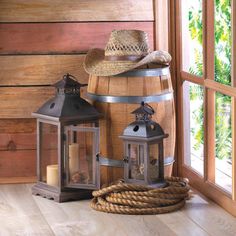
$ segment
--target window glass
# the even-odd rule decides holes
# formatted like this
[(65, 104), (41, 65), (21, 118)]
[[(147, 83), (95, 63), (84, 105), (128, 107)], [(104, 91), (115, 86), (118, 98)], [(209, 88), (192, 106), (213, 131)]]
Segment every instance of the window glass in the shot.
[(202, 0), (192, 0), (190, 1), (182, 1), (182, 28), (181, 26), (182, 32), (182, 69), (185, 71), (198, 76), (202, 76), (203, 58), (203, 51), (202, 40), (203, 36), (202, 23)]
[(214, 11), (215, 19), (215, 26), (214, 24), (215, 32), (215, 64), (214, 62), (215, 70), (215, 81), (219, 82), (220, 83), (228, 85), (231, 85), (231, 51), (232, 41), (231, 36), (232, 38), (231, 31), (231, 0), (215, 0), (215, 13)]
[(94, 151), (94, 134), (93, 132), (89, 132), (71, 131), (69, 134), (68, 159), (69, 157), (69, 183), (72, 184), (95, 184), (94, 171), (93, 173)]
[(59, 186), (58, 159), (58, 128), (56, 125), (54, 125), (46, 123), (39, 123), (40, 127), (40, 174), (41, 178), (40, 181), (43, 182), (47, 183), (49, 185), (57, 187)]
[(215, 146), (215, 155), (216, 153), (215, 160), (215, 182), (227, 191), (232, 193), (232, 140), (231, 117), (231, 97), (222, 94), (216, 91), (215, 96)]
[(129, 144), (129, 158), (130, 156), (129, 163), (129, 179), (142, 180), (144, 180), (144, 147), (143, 145), (135, 144)]
[(192, 168), (201, 175), (203, 176), (204, 164), (204, 152), (203, 148), (204, 142), (203, 109), (203, 89), (201, 86), (185, 81), (184, 84), (184, 147), (185, 165), (186, 165)]

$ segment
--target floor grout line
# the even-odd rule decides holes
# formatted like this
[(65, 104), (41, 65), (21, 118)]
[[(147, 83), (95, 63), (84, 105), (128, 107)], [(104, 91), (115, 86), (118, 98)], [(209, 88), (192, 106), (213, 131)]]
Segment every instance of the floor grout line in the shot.
[(215, 236), (211, 234), (207, 231), (206, 230), (204, 226), (204, 228), (198, 223), (193, 219), (191, 217), (190, 218), (188, 214), (184, 213), (184, 215), (188, 218), (195, 224), (204, 231), (207, 235), (211, 236)]

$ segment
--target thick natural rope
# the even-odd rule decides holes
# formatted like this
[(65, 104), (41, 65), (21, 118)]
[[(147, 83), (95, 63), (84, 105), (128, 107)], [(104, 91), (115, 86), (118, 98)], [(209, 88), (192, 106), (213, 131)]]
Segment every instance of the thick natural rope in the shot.
[(124, 196), (123, 198), (121, 193), (121, 195), (115, 194), (110, 194), (110, 195), (106, 197), (106, 200), (110, 202), (115, 203), (113, 202), (117, 200), (115, 199), (121, 199), (125, 201), (129, 199), (134, 201), (154, 204), (157, 205), (167, 205), (176, 204), (174, 203), (179, 202), (179, 199), (160, 199), (155, 197), (137, 196), (133, 196), (131, 195), (124, 198)]
[[(178, 194), (159, 193), (154, 193), (150, 191), (141, 192), (133, 191), (125, 191), (121, 193), (119, 193), (120, 194), (124, 197), (129, 197), (130, 195), (135, 196), (142, 196), (153, 197), (157, 197), (161, 199), (181, 199), (186, 198), (188, 197), (188, 193)], [(118, 193), (112, 193), (114, 194), (118, 194)]]
[(169, 186), (162, 188), (152, 188), (148, 186), (137, 185), (124, 183), (118, 183), (94, 192), (93, 193), (94, 198), (91, 203), (91, 207), (96, 210), (110, 213), (125, 214), (157, 214), (166, 213), (177, 210), (183, 207), (185, 203), (185, 200), (189, 197), (188, 192), (189, 191), (188, 180), (183, 178), (177, 177), (168, 177), (165, 179), (168, 185)]
[(93, 191), (93, 193), (92, 193), (94, 197), (102, 196), (112, 192), (129, 191), (147, 191), (153, 189), (150, 187), (139, 185), (128, 184), (122, 183), (118, 183), (118, 184), (107, 187), (97, 191)]

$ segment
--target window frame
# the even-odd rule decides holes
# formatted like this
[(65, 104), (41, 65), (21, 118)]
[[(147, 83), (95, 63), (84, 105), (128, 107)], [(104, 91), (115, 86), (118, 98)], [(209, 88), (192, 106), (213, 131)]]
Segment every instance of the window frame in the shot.
[[(202, 1), (203, 7), (203, 14), (202, 18), (203, 22), (203, 76), (201, 77), (196, 76), (182, 70), (182, 54), (181, 9), (181, 0), (172, 1), (170, 0), (169, 3), (170, 26), (171, 34), (174, 36), (175, 42), (172, 42), (171, 51), (175, 56), (174, 67), (171, 68), (176, 70), (176, 83), (177, 131), (177, 155), (178, 159), (177, 166), (179, 175), (189, 178), (191, 185), (198, 190), (216, 202), (236, 217), (236, 214), (236, 145), (236, 43), (232, 44), (232, 69), (231, 74), (232, 85), (230, 86), (218, 83), (214, 79), (214, 5), (214, 0)], [(185, 80), (202, 86), (204, 90), (204, 176), (202, 177), (190, 167), (184, 164), (184, 130), (183, 101), (184, 97), (183, 90), (183, 84)], [(232, 195), (214, 183), (215, 177), (215, 147), (215, 133), (215, 91), (232, 97), (231, 107), (232, 115)], [(232, 27), (232, 42), (236, 42), (236, 0), (231, 0), (232, 4), (232, 17), (231, 21)]]

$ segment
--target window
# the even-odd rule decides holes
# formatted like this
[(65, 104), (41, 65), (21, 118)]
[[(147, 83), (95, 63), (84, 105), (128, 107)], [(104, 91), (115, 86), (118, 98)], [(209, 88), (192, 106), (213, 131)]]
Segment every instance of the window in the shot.
[(236, 215), (236, 174), (233, 173), (236, 171), (236, 131), (236, 47), (236, 0), (195, 0), (189, 1), (179, 0), (170, 6), (176, 9), (176, 16), (175, 20), (176, 24), (175, 32), (176, 42), (177, 86), (177, 112), (178, 118), (177, 131), (178, 135), (177, 140), (179, 165), (178, 163), (178, 169), (181, 175), (189, 178), (193, 186), (209, 197), (213, 199), (232, 214)]

